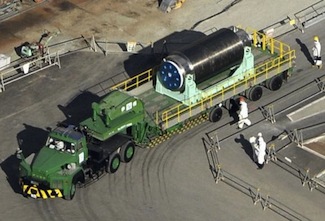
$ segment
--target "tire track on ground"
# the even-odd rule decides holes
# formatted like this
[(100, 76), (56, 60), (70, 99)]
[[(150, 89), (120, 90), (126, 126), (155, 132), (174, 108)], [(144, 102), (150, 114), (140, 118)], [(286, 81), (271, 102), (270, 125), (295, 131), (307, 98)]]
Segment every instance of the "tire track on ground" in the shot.
[[(165, 172), (166, 166), (167, 168), (167, 164), (170, 160), (173, 155), (176, 159), (176, 155), (174, 154), (177, 148), (172, 146), (171, 144), (176, 144), (182, 141), (179, 139), (177, 139), (177, 136), (167, 141), (165, 145), (162, 146), (165, 148), (162, 152), (159, 157), (159, 160), (157, 166), (157, 172), (159, 191), (162, 198), (167, 200), (168, 204), (169, 202), (169, 198), (167, 188)], [(173, 140), (176, 139), (176, 141)]]
[(64, 200), (62, 199), (57, 198), (55, 199), (49, 199), (45, 200), (41, 199), (36, 203), (38, 210), (39, 213), (42, 218), (42, 220), (49, 221), (62, 221), (66, 220), (62, 217), (60, 212), (55, 204), (56, 202), (54, 201), (59, 200)]
[[(89, 221), (98, 220), (100, 220), (93, 208), (91, 203), (93, 199), (90, 199), (89, 196), (89, 191), (90, 191), (89, 187), (85, 187), (87, 188), (83, 188), (82, 191), (79, 191), (78, 204), (79, 209), (80, 207), (80, 212), (85, 219)], [(80, 188), (79, 190), (81, 190)]]
[(143, 190), (145, 198), (146, 201), (149, 197), (151, 201), (152, 199), (152, 192), (150, 178), (150, 171), (152, 171), (153, 170), (155, 155), (159, 154), (160, 146), (157, 146), (157, 147), (150, 149), (148, 149), (148, 153), (145, 156), (142, 165), (141, 172), (143, 184)]

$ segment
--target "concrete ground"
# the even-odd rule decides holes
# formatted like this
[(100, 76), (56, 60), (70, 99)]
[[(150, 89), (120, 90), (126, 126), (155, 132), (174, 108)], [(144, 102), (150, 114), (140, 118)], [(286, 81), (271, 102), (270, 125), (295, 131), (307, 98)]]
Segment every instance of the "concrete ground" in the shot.
[[(274, 102), (276, 109), (292, 105), (298, 100), (316, 91), (317, 86), (298, 93), (297, 88), (314, 79), (323, 75), (323, 70), (311, 69), (303, 43), (308, 49), (312, 43), (312, 36), (316, 33), (320, 35), (320, 39), (325, 39), (324, 35), (318, 31), (323, 27), (324, 22), (309, 29), (303, 34), (298, 31), (292, 32), (280, 38), (297, 50), (297, 66), (293, 78), (278, 92), (267, 92), (259, 102), (249, 103), (253, 126), (241, 131), (236, 130), (236, 124), (231, 124), (231, 116), (226, 116), (219, 124), (203, 123), (196, 128), (169, 140), (158, 147), (151, 149), (138, 149), (134, 160), (120, 168), (116, 174), (106, 176), (87, 188), (78, 190), (76, 197), (73, 201), (55, 200), (35, 200), (22, 198), (17, 181), (17, 170), (18, 162), (14, 155), (19, 143), (27, 154), (40, 148), (46, 138), (46, 127), (54, 127), (56, 123), (71, 115), (76, 122), (88, 115), (91, 102), (99, 98), (83, 91), (90, 87), (90, 91), (98, 89), (97, 83), (113, 77), (117, 82), (123, 70), (129, 75), (146, 61), (153, 62), (148, 55), (133, 55), (122, 53), (112, 53), (105, 57), (100, 53), (86, 52), (74, 53), (61, 58), (62, 70), (55, 67), (9, 85), (1, 95), (0, 108), (0, 132), (2, 139), (0, 146), (1, 177), (0, 184), (2, 195), (0, 202), (1, 219), (8, 220), (157, 220), (324, 220), (324, 192), (317, 190), (310, 191), (307, 186), (302, 186), (298, 172), (289, 164), (281, 162), (269, 163), (262, 171), (256, 170), (248, 148), (247, 138), (262, 130), (267, 142), (272, 143), (272, 136), (277, 135), (285, 129), (300, 128), (323, 119), (323, 115), (317, 115), (304, 121), (290, 122), (286, 116), (300, 107), (289, 110), (278, 116), (276, 125), (266, 122), (257, 108)], [(58, 8), (44, 8), (28, 15), (29, 17), (38, 15), (43, 19), (26, 19), (14, 18), (16, 28), (7, 23), (0, 24), (8, 32), (1, 32), (1, 41), (7, 38), (8, 42), (0, 44), (5, 52), (10, 51), (11, 47), (27, 39), (35, 39), (44, 28), (60, 27), (62, 33), (61, 37), (68, 39), (85, 33), (90, 35), (96, 33), (99, 37), (110, 36), (111, 41), (127, 41), (132, 37), (141, 42), (154, 41), (184, 29), (206, 30), (212, 27), (222, 27), (240, 23), (261, 29), (282, 19), (317, 1), (300, 0), (291, 6), (288, 1), (261, 1), (245, 0), (241, 1), (222, 14), (214, 16), (233, 1), (186, 1), (182, 8), (167, 14), (158, 13), (154, 2), (150, 5), (147, 1), (49, 1), (49, 4), (55, 4)], [(218, 160), (224, 172), (225, 179), (215, 184), (210, 168), (210, 156), (206, 154), (206, 135), (217, 132), (221, 139), (221, 149), (218, 153)], [(264, 198), (270, 196), (271, 207), (264, 211), (259, 201), (255, 206), (252, 201), (258, 192)], [(284, 151), (279, 153), (284, 157), (288, 154)], [(290, 146), (284, 150), (294, 150)], [(102, 33), (96, 30), (108, 31)]]
[(214, 27), (219, 28), (226, 27), (232, 25), (241, 25), (244, 27), (252, 27), (259, 30), (264, 28), (272, 24), (278, 23), (289, 16), (292, 18), (294, 13), (299, 11), (316, 2), (315, 0), (302, 0), (293, 4), (289, 1), (260, 1), (257, 3), (253, 0), (214, 0), (186, 1), (181, 8), (166, 14), (162, 13), (157, 9), (158, 1), (154, 0), (126, 0), (122, 1), (108, 0), (100, 0), (96, 1), (90, 0), (48, 0), (38, 7), (32, 10), (27, 11), (22, 14), (0, 24), (1, 29), (0, 38), (0, 49), (1, 53), (12, 53), (14, 48), (26, 41), (30, 42), (38, 41), (42, 33), (46, 30), (53, 32), (60, 32), (61, 34), (50, 42), (51, 44), (56, 42), (75, 38), (81, 35), (88, 37), (93, 35), (112, 42), (120, 42), (135, 41), (144, 43), (154, 42), (171, 33), (186, 29), (190, 29), (198, 31), (206, 31)]

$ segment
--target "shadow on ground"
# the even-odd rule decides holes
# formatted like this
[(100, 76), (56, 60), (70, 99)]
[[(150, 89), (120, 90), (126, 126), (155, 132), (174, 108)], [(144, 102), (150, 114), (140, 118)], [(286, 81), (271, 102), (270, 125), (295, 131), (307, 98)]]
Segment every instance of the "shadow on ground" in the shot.
[(250, 158), (254, 163), (253, 153), (253, 149), (251, 143), (245, 138), (243, 134), (240, 134), (239, 138), (235, 138), (235, 141), (236, 143), (240, 143), (245, 152)]
[(67, 105), (58, 105), (58, 107), (64, 114), (66, 118), (62, 123), (70, 125), (79, 125), (79, 123), (88, 118), (92, 116), (92, 108), (91, 106), (93, 102), (99, 102), (101, 98), (101, 97), (97, 95), (87, 91), (83, 92), (82, 92), (75, 97), (70, 101), (69, 101)]
[(296, 42), (299, 44), (301, 52), (302, 52), (308, 61), (312, 64), (314, 64), (313, 58), (312, 57), (306, 45), (302, 42), (301, 41), (300, 39), (296, 38)]
[[(25, 129), (17, 134), (17, 141), (21, 150), (22, 150), (25, 157), (27, 157), (32, 154), (38, 152), (45, 143), (47, 137), (48, 131), (25, 124), (24, 123)], [(1, 163), (1, 169), (5, 172), (7, 180), (10, 185), (15, 193), (21, 193), (21, 189), (19, 185), (19, 166), (20, 160), (16, 157), (16, 153), (14, 153), (11, 155)]]
[(157, 66), (161, 63), (163, 58), (167, 56), (170, 52), (175, 51), (182, 48), (187, 46), (191, 43), (207, 35), (201, 32), (189, 30), (184, 30), (179, 32), (175, 32), (153, 43), (152, 46), (144, 47), (139, 51), (135, 54), (130, 55), (128, 59), (124, 62), (124, 66), (127, 73), (131, 77), (141, 73), (153, 67)]

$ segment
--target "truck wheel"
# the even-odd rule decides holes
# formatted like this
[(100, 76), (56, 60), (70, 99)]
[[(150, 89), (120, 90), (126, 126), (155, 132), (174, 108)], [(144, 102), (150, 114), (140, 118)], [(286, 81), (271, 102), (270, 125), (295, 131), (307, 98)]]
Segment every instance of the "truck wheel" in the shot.
[(76, 183), (77, 183), (74, 178), (72, 182), (71, 188), (68, 195), (65, 196), (65, 199), (68, 200), (72, 200), (74, 198), (76, 191)]
[(266, 82), (266, 86), (269, 90), (274, 91), (275, 91), (281, 88), (283, 81), (283, 80), (282, 76), (281, 76), (277, 75), (279, 76), (273, 76), (270, 80), (269, 78)]
[(246, 96), (249, 100), (253, 101), (257, 101), (258, 100), (262, 97), (263, 93), (263, 91), (262, 87), (258, 86), (255, 86), (251, 88), (246, 91)]
[(107, 163), (105, 167), (105, 171), (108, 173), (115, 173), (118, 169), (120, 165), (120, 160), (121, 162), (120, 156), (119, 154), (115, 154)]
[(209, 115), (209, 120), (212, 122), (216, 122), (220, 120), (222, 116), (223, 112), (221, 108), (219, 107), (215, 107), (211, 109)]
[(135, 146), (133, 142), (131, 141), (127, 142), (121, 149), (121, 161), (125, 163), (127, 163), (131, 161), (134, 155), (135, 151)]

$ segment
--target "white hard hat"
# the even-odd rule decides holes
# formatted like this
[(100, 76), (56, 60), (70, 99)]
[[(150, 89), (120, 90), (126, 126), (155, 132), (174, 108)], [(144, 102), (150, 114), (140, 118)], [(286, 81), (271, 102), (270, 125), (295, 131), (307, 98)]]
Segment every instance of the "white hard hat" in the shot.
[(58, 149), (63, 149), (64, 148), (64, 144), (63, 141), (59, 141), (56, 146), (57, 146)]
[(258, 135), (258, 137), (262, 137), (262, 133), (260, 132), (256, 135)]
[(255, 143), (256, 141), (256, 137), (252, 136), (254, 137), (250, 137), (249, 142), (251, 143)]

